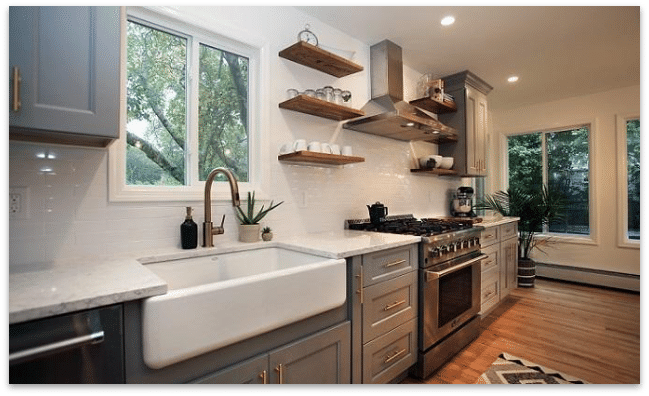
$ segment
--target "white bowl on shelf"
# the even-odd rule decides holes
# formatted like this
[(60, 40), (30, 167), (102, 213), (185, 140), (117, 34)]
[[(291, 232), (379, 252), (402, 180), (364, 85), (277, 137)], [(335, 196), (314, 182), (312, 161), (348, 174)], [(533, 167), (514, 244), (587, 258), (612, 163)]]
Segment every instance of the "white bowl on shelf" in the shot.
[(439, 167), (442, 169), (451, 169), (453, 165), (454, 161), (454, 158), (452, 157), (442, 157), (442, 159)]
[(428, 164), (430, 160), (434, 160), (435, 164), (434, 166), (435, 168), (440, 166), (443, 157), (439, 155), (427, 155), (429, 156), (420, 157), (419, 160), (420, 167), (425, 169), (430, 168)]

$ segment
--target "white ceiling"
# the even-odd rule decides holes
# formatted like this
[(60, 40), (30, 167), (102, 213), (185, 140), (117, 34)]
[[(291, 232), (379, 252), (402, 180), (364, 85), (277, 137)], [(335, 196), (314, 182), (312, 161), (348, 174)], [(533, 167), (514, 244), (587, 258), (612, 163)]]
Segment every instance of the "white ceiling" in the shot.
[[(495, 88), (488, 96), (491, 110), (501, 110), (640, 84), (640, 7), (464, 7), (421, 7), (309, 6), (297, 8), (323, 22), (348, 34), (369, 45), (388, 39), (403, 47), (403, 62), (417, 71), (440, 77), (469, 69)], [(441, 26), (440, 21), (445, 15), (453, 15), (457, 21), (451, 26)], [(506, 80), (512, 73), (521, 77), (516, 84), (510, 84)]]

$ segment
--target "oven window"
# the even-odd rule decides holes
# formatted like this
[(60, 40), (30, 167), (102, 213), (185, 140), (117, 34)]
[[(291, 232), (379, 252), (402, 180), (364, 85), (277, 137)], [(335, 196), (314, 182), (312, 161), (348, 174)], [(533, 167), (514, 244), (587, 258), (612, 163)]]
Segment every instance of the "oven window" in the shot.
[(471, 308), (472, 302), (472, 265), (439, 278), (439, 312), (438, 327), (439, 329)]

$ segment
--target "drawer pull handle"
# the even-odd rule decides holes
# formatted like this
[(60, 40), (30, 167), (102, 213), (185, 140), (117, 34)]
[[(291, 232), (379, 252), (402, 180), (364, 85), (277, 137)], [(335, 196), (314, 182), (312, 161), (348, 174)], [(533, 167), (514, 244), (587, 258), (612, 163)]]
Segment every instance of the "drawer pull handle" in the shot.
[(385, 361), (384, 359), (384, 364), (388, 364), (389, 363), (406, 352), (406, 349), (402, 349), (398, 351), (391, 355), (387, 355)]
[(407, 261), (404, 259), (400, 260), (399, 260), (389, 263), (385, 264), (384, 267), (387, 268), (398, 265), (405, 263)]
[(354, 275), (358, 280), (358, 289), (355, 293), (359, 294), (360, 304), (363, 304), (364, 297), (363, 286), (363, 267), (360, 267), (360, 271), (358, 275)]
[(268, 371), (264, 370), (259, 374), (259, 376), (262, 380), (262, 384), (268, 384), (268, 379), (267, 372)]
[(384, 311), (387, 311), (396, 307), (407, 302), (406, 301), (405, 299), (403, 300), (394, 302), (385, 306), (384, 309)]
[(494, 234), (489, 234), (485, 236), (483, 236), (483, 239), (493, 238), (494, 236)]
[(484, 296), (484, 300), (488, 300), (491, 296), (495, 294), (495, 290), (493, 291), (491, 291)]

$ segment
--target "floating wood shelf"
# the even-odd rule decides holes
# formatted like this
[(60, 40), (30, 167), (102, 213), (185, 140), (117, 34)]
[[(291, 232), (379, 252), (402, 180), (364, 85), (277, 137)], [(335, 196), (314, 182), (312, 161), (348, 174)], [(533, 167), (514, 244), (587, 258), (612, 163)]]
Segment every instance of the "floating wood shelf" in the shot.
[(279, 104), (280, 108), (286, 109), (326, 118), (338, 121), (350, 119), (363, 116), (365, 112), (351, 108), (304, 95), (299, 95)]
[(295, 44), (279, 52), (279, 56), (297, 63), (320, 71), (339, 78), (362, 71), (363, 67), (357, 64), (337, 55), (313, 45), (300, 41)]
[(429, 97), (423, 97), (425, 98), (416, 99), (409, 102), (413, 106), (438, 114), (442, 114), (456, 112), (457, 108), (455, 102), (442, 102)]
[(355, 163), (364, 162), (365, 158), (360, 157), (339, 155), (322, 153), (307, 151), (300, 151), (292, 153), (277, 156), (279, 161), (296, 163), (300, 163), (332, 165), (343, 165)]
[(451, 169), (431, 168), (423, 168), (419, 169), (411, 169), (411, 172), (416, 173), (420, 173), (433, 174), (443, 176), (456, 176), (457, 172), (456, 171)]

